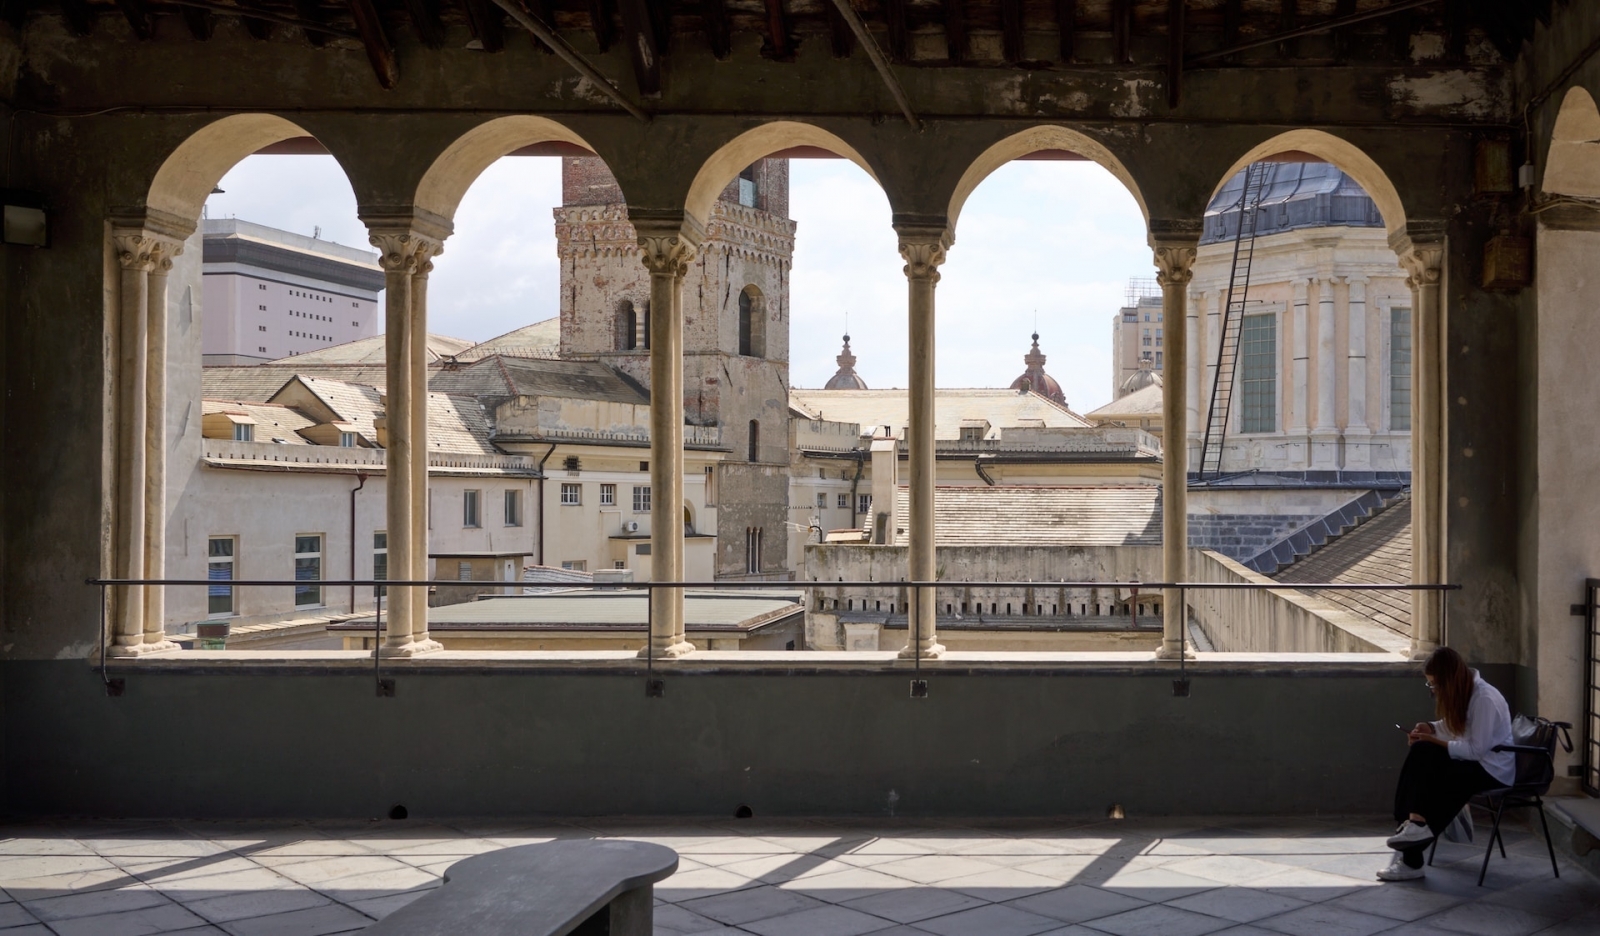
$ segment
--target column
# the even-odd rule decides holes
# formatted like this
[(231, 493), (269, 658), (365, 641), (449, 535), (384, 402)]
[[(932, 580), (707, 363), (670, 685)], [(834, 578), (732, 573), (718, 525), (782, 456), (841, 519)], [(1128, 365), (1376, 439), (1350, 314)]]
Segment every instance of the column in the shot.
[[(410, 279), (410, 326), (412, 338), (406, 345), (405, 367), (409, 384), (410, 468), (411, 565), (406, 574), (408, 578), (419, 581), (429, 579), (429, 529), (428, 400), (427, 299), (428, 275), (433, 268), (432, 257), (442, 253), (442, 245), (420, 238)], [(410, 605), (412, 643), (419, 649), (437, 649), (443, 646), (430, 639), (427, 624), (428, 590), (420, 587), (406, 590)], [(479, 503), (480, 514), (489, 508), (487, 504)]]
[[(1389, 239), (1405, 267), (1413, 297), (1412, 440), (1413, 584), (1433, 584), (1445, 582), (1443, 555), (1444, 428), (1442, 403), (1444, 386), (1443, 319), (1440, 293), (1445, 246), (1442, 223), (1412, 223)], [(1424, 659), (1443, 642), (1441, 592), (1412, 592), (1412, 658)]]
[[(683, 346), (681, 291), (683, 278), (695, 252), (695, 245), (685, 234), (683, 217), (659, 220), (633, 219), (641, 250), (641, 261), (651, 275), (649, 328), (651, 376), (650, 442), (652, 580), (673, 582), (684, 580), (683, 468)], [(694, 648), (685, 638), (682, 588), (651, 590), (651, 634), (644, 655), (672, 659), (692, 652)]]
[[(386, 371), (386, 520), (390, 579), (426, 579), (426, 360), (425, 322), (418, 322), (413, 286), (420, 268), (439, 250), (440, 240), (419, 233), (405, 224), (378, 226), (369, 220), (370, 243), (380, 251), (380, 264), (385, 273)], [(388, 591), (386, 635), (378, 654), (388, 657), (408, 657), (442, 648), (426, 636), (426, 588), (389, 587)], [(422, 363), (420, 381), (416, 372), (419, 357)]]
[(1345, 445), (1344, 468), (1354, 470), (1371, 470), (1371, 432), (1368, 422), (1366, 405), (1367, 383), (1367, 336), (1366, 279), (1362, 277), (1348, 277), (1348, 337), (1346, 357), (1348, 406), (1346, 425), (1344, 429)]
[[(1297, 278), (1292, 282), (1293, 298), (1292, 389), (1292, 400), (1288, 432), (1292, 435), (1304, 437), (1308, 427), (1308, 361), (1309, 357), (1308, 310), (1309, 305), (1308, 282), (1305, 278)], [(1292, 440), (1295, 444), (1304, 444), (1304, 438)]]
[[(152, 239), (141, 229), (118, 229), (113, 233), (120, 269), (118, 324), (114, 334), (115, 388), (113, 457), (115, 470), (111, 577), (122, 579), (145, 578), (145, 485), (147, 457), (147, 386), (148, 274), (154, 264)], [(111, 656), (135, 656), (143, 652), (145, 593), (143, 586), (122, 586), (113, 590)]]
[[(111, 576), (129, 579), (163, 578), (165, 574), (167, 280), (172, 264), (195, 225), (176, 217), (142, 209), (114, 222), (112, 234), (120, 269), (116, 326), (112, 339), (114, 369), (113, 414), (113, 528)], [(158, 586), (123, 586), (113, 591), (109, 655), (123, 657), (178, 650), (177, 644), (166, 639), (164, 628), (164, 590)]]
[(1336, 470), (1338, 466), (1338, 432), (1336, 419), (1335, 308), (1332, 275), (1318, 276), (1317, 363), (1316, 367), (1317, 395), (1315, 425), (1312, 431), (1311, 468), (1319, 470)]
[[(947, 226), (939, 224), (895, 224), (900, 251), (906, 263), (903, 270), (908, 280), (909, 340), (909, 527), (908, 575), (912, 581), (931, 582), (937, 578), (935, 512), (936, 461), (935, 430), (935, 293), (940, 276), (937, 269), (944, 262), (951, 240)], [(910, 621), (916, 622), (901, 657), (937, 658), (945, 649), (936, 640), (936, 587), (929, 586), (911, 589)]]
[[(1181, 442), (1186, 436), (1186, 381), (1182, 378), (1186, 364), (1187, 287), (1193, 275), (1197, 238), (1155, 240), (1154, 257), (1163, 296), (1163, 317), (1166, 325), (1163, 389), (1163, 578), (1170, 582), (1187, 582), (1187, 449)], [(1178, 589), (1168, 588), (1163, 594), (1163, 642), (1157, 658), (1174, 660), (1187, 652), (1186, 604)]]
[[(169, 328), (168, 281), (174, 258), (183, 252), (183, 240), (175, 237), (152, 235), (151, 266), (147, 275), (145, 354), (146, 385), (144, 426), (145, 469), (144, 492), (144, 577), (148, 579), (166, 579), (165, 557), (167, 522), (166, 496), (167, 436), (167, 367)], [(179, 645), (167, 639), (165, 633), (164, 586), (148, 586), (144, 591), (143, 617), (144, 621), (143, 649), (146, 653), (180, 649)]]

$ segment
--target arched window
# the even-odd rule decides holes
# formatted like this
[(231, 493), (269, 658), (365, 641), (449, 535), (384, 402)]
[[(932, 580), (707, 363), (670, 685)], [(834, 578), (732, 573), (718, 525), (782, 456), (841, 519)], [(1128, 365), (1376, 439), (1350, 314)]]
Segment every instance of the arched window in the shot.
[(631, 301), (624, 300), (618, 308), (615, 332), (615, 349), (619, 351), (635, 350), (638, 345), (638, 316)]
[(740, 293), (738, 303), (738, 339), (739, 355), (744, 356), (765, 357), (764, 341), (765, 321), (764, 299), (758, 289), (753, 285), (747, 287)]
[(752, 420), (749, 422), (748, 443), (748, 461), (753, 462), (758, 461), (760, 424), (758, 420)]

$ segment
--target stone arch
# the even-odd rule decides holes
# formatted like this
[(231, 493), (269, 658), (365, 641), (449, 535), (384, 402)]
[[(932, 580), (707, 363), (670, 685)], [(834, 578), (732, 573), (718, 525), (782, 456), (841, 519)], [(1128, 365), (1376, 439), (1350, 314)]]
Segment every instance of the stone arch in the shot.
[(514, 115), (492, 119), (471, 129), (458, 138), (435, 159), (418, 184), (414, 201), (416, 207), (450, 221), (469, 188), (490, 165), (502, 157), (526, 146), (550, 142), (569, 143), (593, 152), (594, 148), (575, 132), (548, 118), (530, 115)]
[(795, 121), (774, 121), (746, 131), (718, 148), (702, 165), (691, 184), (685, 200), (685, 211), (702, 226), (708, 221), (712, 207), (720, 193), (746, 167), (760, 159), (782, 150), (798, 147), (817, 147), (851, 160), (882, 186), (878, 174), (856, 149), (834, 134), (819, 127)]
[(237, 163), (267, 146), (289, 139), (311, 136), (307, 131), (287, 119), (271, 114), (237, 114), (222, 118), (201, 128), (192, 134), (169, 155), (155, 175), (146, 199), (146, 207), (194, 222), (198, 221), (204, 203), (222, 177)]
[(748, 284), (740, 291), (737, 304), (738, 351), (740, 355), (760, 358), (766, 356), (766, 327), (765, 296), (756, 284)]
[(1283, 153), (1305, 153), (1331, 163), (1350, 176), (1372, 197), (1382, 216), (1387, 230), (1392, 235), (1406, 228), (1406, 213), (1400, 196), (1387, 172), (1363, 150), (1350, 142), (1321, 130), (1297, 129), (1277, 135), (1253, 147), (1234, 162), (1218, 180), (1207, 201), (1214, 197), (1226, 182), (1252, 163)]
[(953, 237), (960, 211), (974, 190), (991, 174), (1006, 163), (1030, 154), (1046, 150), (1064, 150), (1082, 156), (1106, 169), (1126, 187), (1135, 200), (1147, 225), (1151, 216), (1142, 192), (1131, 173), (1119, 158), (1100, 142), (1080, 132), (1058, 125), (1042, 125), (1018, 132), (991, 145), (970, 164), (959, 180), (950, 199), (947, 212), (950, 231)]
[(1552, 132), (1542, 184), (1545, 193), (1584, 197), (1600, 197), (1600, 112), (1593, 97), (1586, 89), (1574, 85), (1564, 96)]

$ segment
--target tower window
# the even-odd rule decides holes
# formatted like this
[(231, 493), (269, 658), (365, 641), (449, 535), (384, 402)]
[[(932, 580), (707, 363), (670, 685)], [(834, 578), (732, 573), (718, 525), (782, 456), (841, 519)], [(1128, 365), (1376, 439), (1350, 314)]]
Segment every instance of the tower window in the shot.
[(748, 446), (748, 461), (753, 462), (758, 462), (760, 425), (758, 420), (751, 420), (749, 423)]
[(737, 181), (739, 202), (742, 206), (754, 208), (758, 207), (757, 201), (758, 197), (756, 177), (756, 167), (752, 164), (741, 172)]
[(752, 285), (747, 287), (739, 294), (738, 307), (738, 339), (739, 355), (744, 356), (765, 357), (765, 317), (764, 298), (756, 287)]
[(635, 350), (639, 347), (639, 318), (631, 302), (624, 300), (618, 309), (615, 333), (616, 341), (616, 350), (622, 351)]

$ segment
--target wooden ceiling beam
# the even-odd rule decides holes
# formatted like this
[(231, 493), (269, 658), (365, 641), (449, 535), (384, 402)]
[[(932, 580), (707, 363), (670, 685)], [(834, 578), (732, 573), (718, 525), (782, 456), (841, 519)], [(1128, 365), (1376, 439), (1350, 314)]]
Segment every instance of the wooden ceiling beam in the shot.
[(1056, 11), (1058, 26), (1060, 59), (1064, 63), (1073, 62), (1075, 55), (1075, 39), (1077, 8), (1077, 0), (1056, 0)]
[(405, 7), (419, 41), (427, 48), (438, 49), (443, 47), (445, 37), (444, 28), (440, 19), (438, 0), (405, 0)]
[(84, 0), (59, 0), (63, 18), (69, 33), (75, 36), (83, 37), (91, 33), (95, 18), (95, 14), (92, 7)]
[(1133, 0), (1112, 0), (1110, 10), (1112, 20), (1111, 29), (1113, 40), (1113, 64), (1127, 64), (1132, 62), (1131, 44)]
[[(321, 24), (324, 20), (318, 0), (295, 0), (294, 4), (297, 16), (302, 20), (315, 24)], [(327, 37), (319, 31), (306, 29), (302, 29), (302, 33), (308, 42), (315, 47), (325, 46)]]
[(1003, 59), (1009, 64), (1016, 64), (1024, 60), (1023, 9), (1023, 0), (999, 0), (1001, 11), (1002, 39), (1002, 49)]
[(946, 34), (948, 60), (954, 65), (964, 65), (968, 37), (965, 4), (965, 0), (942, 0), (944, 15), (944, 26)]
[[(255, 17), (245, 16), (243, 21), (247, 31), (253, 38), (259, 41), (265, 41), (270, 40), (272, 33), (272, 25), (270, 21)], [(235, 0), (236, 4), (243, 10), (260, 10), (256, 0)]]
[(587, 8), (592, 30), (600, 53), (606, 53), (616, 40), (616, 32), (612, 17), (612, 5), (606, 0), (587, 0)]
[[(1342, 27), (1333, 31), (1332, 38), (1335, 58), (1341, 61), (1348, 58), (1351, 34), (1351, 27)], [(1335, 7), (1335, 18), (1341, 18), (1349, 16), (1356, 12), (1356, 0), (1337, 0)]]
[(214, 33), (215, 18), (209, 11), (192, 7), (185, 7), (180, 9), (180, 13), (191, 34), (196, 40), (205, 41), (210, 39)]
[(701, 0), (701, 10), (704, 29), (708, 43), (715, 58), (720, 61), (726, 61), (731, 55), (731, 23), (725, 0)]
[(840, 59), (850, 58), (854, 47), (854, 35), (848, 22), (833, 2), (824, 2), (823, 5), (826, 12), (829, 25), (830, 45), (833, 57)]
[(774, 60), (787, 62), (793, 61), (795, 52), (794, 42), (791, 36), (788, 17), (783, 8), (782, 0), (764, 0), (768, 38), (768, 44), (762, 49), (763, 54)]
[[(1298, 0), (1280, 0), (1279, 33), (1291, 33), (1299, 27), (1299, 5)], [(1278, 51), (1281, 56), (1288, 58), (1298, 57), (1299, 49), (1299, 43), (1297, 39), (1285, 39), (1278, 44)]]
[[(554, 29), (555, 18), (548, 0), (516, 0), (523, 11), (551, 30)], [(536, 36), (530, 34), (530, 38), (536, 48), (540, 51), (549, 54), (555, 51)]]
[(895, 62), (903, 62), (909, 60), (909, 32), (907, 22), (907, 0), (884, 0), (884, 10), (887, 23), (888, 57)]
[(498, 53), (504, 50), (504, 12), (487, 0), (460, 0), (467, 15), (469, 28), (485, 53)]
[(153, 37), (153, 24), (149, 10), (144, 0), (116, 0), (116, 5), (123, 13), (137, 38), (147, 40)]
[(619, 0), (619, 8), (623, 26), (622, 37), (628, 49), (639, 92), (645, 98), (658, 98), (661, 94), (660, 51), (650, 13), (646, 5), (646, 0)]
[(385, 30), (373, 0), (346, 0), (355, 25), (379, 84), (386, 90), (394, 88), (398, 80), (399, 70), (393, 46)]
[(1169, 48), (1167, 73), (1168, 91), (1168, 107), (1177, 108), (1181, 102), (1185, 47), (1185, 0), (1168, 0), (1168, 10), (1167, 27)]

